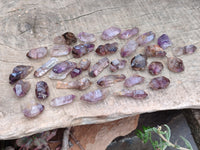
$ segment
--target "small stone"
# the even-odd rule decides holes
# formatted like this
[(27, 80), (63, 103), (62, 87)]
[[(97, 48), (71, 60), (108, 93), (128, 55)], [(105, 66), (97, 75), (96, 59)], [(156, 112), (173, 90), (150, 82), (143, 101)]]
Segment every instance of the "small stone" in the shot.
[(29, 50), (29, 51), (26, 55), (28, 58), (33, 59), (39, 59), (45, 57), (47, 54), (47, 47), (40, 47), (38, 48), (37, 48)]
[(104, 76), (97, 81), (97, 84), (102, 87), (109, 87), (113, 85), (115, 83), (124, 81), (126, 78), (127, 77), (123, 74), (119, 75), (110, 75)]
[(182, 60), (176, 57), (171, 57), (167, 58), (167, 65), (169, 70), (176, 73), (183, 72), (184, 70), (184, 65)]
[(159, 77), (157, 77), (152, 79), (149, 84), (150, 88), (154, 90), (164, 89), (168, 87), (170, 83), (170, 80), (167, 78), (163, 76)]
[(157, 45), (150, 45), (152, 46), (147, 46), (145, 49), (145, 55), (148, 57), (165, 57), (167, 53), (159, 46)]
[(41, 100), (43, 100), (47, 98), (48, 98), (49, 94), (49, 89), (47, 83), (43, 81), (39, 81), (38, 83), (37, 81), (35, 92), (37, 98)]
[(33, 102), (35, 103), (30, 103), (24, 106), (23, 111), (24, 116), (28, 118), (32, 118), (37, 116), (43, 112), (44, 108), (45, 107), (41, 104), (37, 103)]
[(172, 50), (174, 56), (178, 56), (190, 54), (194, 53), (196, 51), (197, 47), (193, 45), (189, 45), (187, 46), (174, 48), (173, 51)]
[(118, 35), (119, 39), (128, 39), (132, 37), (137, 35), (139, 32), (139, 28), (135, 27), (134, 28), (126, 30), (123, 32), (122, 32)]
[(116, 59), (112, 61), (110, 67), (111, 72), (117, 72), (115, 71), (120, 70), (124, 68), (125, 68), (127, 61), (126, 60)]
[(87, 93), (81, 96), (80, 99), (81, 100), (89, 102), (94, 103), (104, 100), (108, 95), (108, 91), (106, 90), (101, 89), (97, 89), (97, 90)]
[(89, 67), (91, 63), (91, 61), (87, 59), (81, 59), (77, 66), (79, 66), (77, 67), (83, 70), (87, 70)]
[(51, 52), (51, 56), (56, 57), (69, 55), (71, 51), (72, 50), (70, 46), (66, 45), (54, 45), (54, 46)]
[(82, 70), (79, 68), (74, 68), (70, 73), (72, 78), (76, 77), (82, 73)]
[(54, 44), (63, 45), (67, 44), (66, 43), (64, 36), (56, 36), (54, 39)]
[(152, 75), (156, 75), (160, 74), (163, 69), (164, 66), (163, 65), (161, 62), (158, 62), (154, 61), (153, 63), (152, 61), (148, 68), (150, 74)]
[(96, 53), (101, 56), (104, 56), (110, 54), (115, 54), (113, 53), (117, 52), (118, 48), (118, 43), (116, 42), (113, 43), (109, 44), (111, 43), (106, 43), (108, 44), (98, 46), (97, 50), (96, 48)]
[(95, 77), (99, 75), (107, 66), (108, 68), (109, 63), (109, 59), (106, 57), (101, 59), (89, 69), (89, 76), (91, 77)]
[(172, 44), (172, 43), (168, 36), (169, 35), (164, 34), (162, 35), (158, 38), (158, 45), (163, 49), (165, 49), (173, 45)]
[(95, 45), (90, 43), (85, 43), (87, 44), (81, 44), (74, 46), (72, 50), (72, 54), (74, 58), (79, 58), (83, 56), (84, 55), (85, 55), (90, 52), (94, 50)]
[(77, 66), (76, 63), (69, 61), (65, 61), (61, 62), (57, 64), (53, 67), (52, 71), (57, 74), (60, 74), (64, 72), (70, 72)]
[(88, 33), (84, 32), (80, 32), (78, 35), (79, 40), (85, 43), (92, 43), (96, 41), (95, 35), (93, 34)]
[(124, 89), (119, 92), (116, 92), (115, 95), (125, 97), (130, 97), (134, 99), (144, 99), (149, 95), (143, 90), (130, 90)]
[(125, 80), (124, 85), (126, 87), (132, 87), (133, 86), (144, 82), (144, 77), (143, 77), (139, 75), (134, 75), (130, 77)]
[(144, 55), (140, 54), (132, 58), (131, 63), (131, 65), (132, 69), (137, 71), (144, 70), (147, 64), (147, 57)]
[(13, 89), (16, 95), (16, 96), (20, 97), (24, 97), (28, 92), (29, 91), (31, 86), (29, 82), (27, 81), (20, 80), (18, 81), (17, 82), (14, 87)]
[(116, 27), (111, 27), (103, 31), (102, 36), (101, 34), (101, 39), (104, 40), (110, 40), (117, 36), (119, 34), (120, 34), (121, 31), (122, 30)]
[(33, 70), (33, 66), (32, 66), (19, 65), (15, 67), (12, 72), (9, 76), (9, 83), (12, 84), (16, 83), (17, 81), (24, 78), (29, 75), (32, 71)]
[(65, 105), (73, 102), (73, 101), (76, 96), (74, 95), (68, 95), (66, 96), (58, 97), (51, 100), (50, 105), (54, 107)]
[(71, 45), (77, 42), (77, 38), (76, 37), (72, 32), (67, 32), (62, 35), (64, 38), (67, 45)]
[(127, 57), (133, 54), (136, 50), (138, 46), (138, 45), (135, 40), (131, 39), (133, 40), (129, 40), (121, 49), (121, 53), (120, 51), (121, 57)]
[(136, 40), (136, 41), (138, 44), (138, 46), (143, 46), (149, 43), (154, 40), (155, 36), (155, 32), (154, 34), (151, 30), (150, 32), (147, 32), (139, 36)]

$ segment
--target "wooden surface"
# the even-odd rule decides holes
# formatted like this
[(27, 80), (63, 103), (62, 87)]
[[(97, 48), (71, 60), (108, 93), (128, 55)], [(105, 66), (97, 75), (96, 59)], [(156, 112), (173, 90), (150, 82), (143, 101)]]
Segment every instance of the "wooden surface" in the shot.
[[(199, 71), (200, 67), (200, 57), (199, 53), (200, 39), (200, 0), (180, 0), (176, 1), (172, 0), (101, 0), (48, 0), (44, 1), (40, 0), (31, 0), (27, 1), (23, 0), (15, 0), (11, 1), (1, 0), (0, 5), (0, 85), (0, 139), (5, 139), (16, 138), (32, 134), (46, 130), (63, 127), (72, 126), (83, 124), (90, 124), (110, 121), (125, 117), (143, 113), (169, 109), (192, 108), (200, 108), (200, 75)], [(53, 38), (67, 31), (71, 31), (77, 34), (82, 31), (93, 33), (97, 36), (96, 46), (105, 42), (100, 40), (100, 35), (102, 31), (111, 26), (115, 26), (119, 27), (123, 30), (136, 26), (140, 28), (140, 34), (151, 30), (155, 32), (157, 37), (164, 33), (168, 34), (172, 41), (174, 47), (194, 44), (199, 48), (195, 54), (187, 56), (182, 56), (185, 66), (185, 72), (177, 74), (168, 71), (166, 67), (166, 59), (148, 59), (148, 64), (153, 60), (159, 60), (163, 62), (165, 67), (161, 74), (171, 79), (171, 84), (166, 90), (154, 91), (148, 88), (148, 84), (152, 77), (146, 70), (142, 72), (131, 71), (130, 64), (131, 57), (127, 58), (128, 62), (127, 68), (114, 74), (124, 73), (128, 77), (136, 73), (145, 77), (145, 82), (130, 89), (144, 89), (150, 96), (145, 100), (139, 101), (126, 98), (113, 97), (111, 93), (123, 88), (123, 83), (119, 83), (109, 88), (110, 94), (106, 100), (97, 104), (88, 104), (80, 101), (79, 97), (83, 94), (97, 88), (95, 81), (101, 77), (110, 73), (108, 68), (96, 78), (92, 79), (94, 83), (92, 87), (86, 91), (80, 92), (72, 90), (59, 90), (55, 89), (55, 81), (50, 80), (47, 75), (41, 78), (34, 79), (33, 72), (25, 79), (31, 82), (31, 89), (28, 94), (24, 98), (19, 99), (15, 96), (11, 85), (8, 84), (8, 77), (12, 70), (17, 65), (33, 65), (36, 69), (49, 59), (49, 54), (45, 59), (37, 60), (29, 60), (25, 55), (30, 48), (36, 48), (40, 46), (46, 46), (50, 49), (53, 44)], [(50, 88), (50, 97), (41, 103), (45, 105), (45, 110), (41, 115), (34, 119), (27, 119), (22, 115), (21, 108), (27, 101), (36, 99), (34, 93), (35, 86), (36, 82), (42, 80), (47, 81)], [(52, 98), (72, 93), (78, 95), (76, 99), (72, 104), (57, 108), (50, 107), (49, 103)], [(82, 58), (89, 58), (93, 64), (102, 57), (97, 56), (94, 52)], [(120, 49), (126, 42), (115, 39), (109, 42), (118, 41)], [(109, 59), (120, 58), (119, 53), (108, 57)], [(171, 48), (167, 48), (167, 55), (171, 56)], [(144, 49), (140, 47), (135, 54), (141, 53)], [(80, 77), (87, 75), (85, 71)], [(68, 76), (65, 81), (72, 80)], [(79, 59), (70, 59), (73, 61), (79, 61)], [(65, 60), (66, 56), (58, 59)], [(71, 55), (66, 58), (71, 58)]]

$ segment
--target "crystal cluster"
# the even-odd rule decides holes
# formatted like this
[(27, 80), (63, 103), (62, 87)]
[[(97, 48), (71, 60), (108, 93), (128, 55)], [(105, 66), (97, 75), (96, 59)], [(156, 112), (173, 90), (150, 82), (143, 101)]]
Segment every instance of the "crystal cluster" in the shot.
[(81, 44), (74, 46), (72, 50), (72, 54), (74, 58), (78, 58), (82, 57), (82, 56), (87, 54), (88, 53), (93, 51), (95, 46), (94, 44), (87, 43), (85, 44)]
[(101, 39), (104, 40), (110, 40), (114, 38), (115, 37), (120, 34), (121, 31), (122, 30), (116, 27), (111, 27), (103, 31), (102, 36), (101, 34)]
[(171, 46), (172, 44), (171, 40), (169, 39), (168, 35), (165, 34), (161, 35), (158, 39), (158, 45), (163, 49), (165, 49)]
[(134, 28), (126, 30), (122, 32), (118, 35), (119, 39), (128, 39), (132, 37), (137, 35), (139, 32), (139, 28), (135, 27)]
[(133, 86), (144, 82), (144, 77), (143, 77), (139, 75), (134, 75), (130, 77), (125, 80), (124, 85), (126, 87), (132, 87)]
[(131, 63), (131, 65), (132, 69), (137, 71), (144, 70), (147, 64), (147, 57), (144, 55), (140, 54), (132, 58)]
[(167, 78), (163, 76), (159, 77), (157, 77), (152, 79), (149, 84), (150, 88), (154, 90), (164, 89), (168, 87), (170, 83), (170, 80)]
[(125, 60), (120, 59), (116, 59), (112, 61), (111, 60), (110, 69), (111, 72), (117, 72), (115, 71), (120, 70), (124, 68), (125, 68), (127, 61)]
[(135, 40), (132, 40), (128, 41), (121, 49), (121, 53), (120, 51), (121, 57), (127, 57), (133, 54), (136, 50), (138, 46), (138, 44)]
[(26, 55), (27, 57), (33, 59), (37, 59), (45, 57), (47, 54), (47, 47), (40, 47), (38, 48), (37, 48), (29, 50), (29, 51)]
[(37, 98), (41, 100), (43, 100), (47, 98), (48, 98), (49, 94), (49, 89), (47, 83), (43, 81), (39, 81), (38, 83), (37, 81), (35, 92)]
[(144, 99), (149, 95), (143, 90), (130, 90), (124, 89), (119, 92), (116, 92), (115, 95), (123, 97), (130, 97), (134, 99)]
[(154, 61), (153, 63), (152, 61), (148, 67), (149, 73), (152, 75), (156, 75), (160, 74), (163, 69), (164, 66), (163, 65), (161, 62)]
[(76, 96), (74, 95), (66, 95), (68, 96), (57, 97), (51, 100), (50, 105), (54, 107), (56, 107), (64, 105), (71, 103), (72, 103)]
[(111, 43), (104, 44), (106, 45), (101, 45), (97, 47), (96, 52), (98, 55), (103, 56), (110, 54), (113, 54), (117, 52), (118, 48), (118, 43), (116, 42), (113, 43), (109, 44)]

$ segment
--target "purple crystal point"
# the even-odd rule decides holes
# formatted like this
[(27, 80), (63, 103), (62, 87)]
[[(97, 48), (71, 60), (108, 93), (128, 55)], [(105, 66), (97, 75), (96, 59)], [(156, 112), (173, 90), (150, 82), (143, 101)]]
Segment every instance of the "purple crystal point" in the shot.
[(147, 32), (139, 36), (136, 40), (136, 42), (137, 42), (139, 46), (143, 46), (149, 43), (154, 40), (155, 36), (155, 32), (154, 34), (151, 30), (150, 32)]
[(73, 78), (81, 74), (82, 72), (83, 71), (79, 68), (75, 68), (70, 72), (72, 73), (70, 73), (72, 78)]
[(136, 27), (134, 27), (134, 28), (126, 30), (126, 31), (120, 33), (118, 36), (120, 39), (128, 39), (138, 34), (139, 33), (139, 29)]
[(40, 82), (37, 82), (35, 91), (36, 95), (37, 98), (42, 100), (48, 98), (49, 94), (49, 91), (47, 83), (43, 81), (38, 81)]
[(88, 33), (84, 32), (80, 32), (78, 35), (79, 40), (85, 43), (92, 43), (96, 41), (95, 35), (93, 34)]
[(165, 34), (161, 35), (158, 39), (158, 45), (163, 49), (165, 49), (171, 46), (172, 44), (171, 40), (169, 39), (168, 35)]
[(13, 89), (16, 95), (16, 96), (21, 97), (25, 96), (28, 92), (30, 89), (30, 85), (31, 87), (30, 83), (22, 80), (21, 80), (17, 81), (17, 82), (14, 87)]
[(122, 30), (116, 27), (111, 27), (103, 31), (102, 36), (101, 34), (101, 39), (104, 40), (111, 40), (112, 39), (119, 34), (120, 34), (121, 31)]

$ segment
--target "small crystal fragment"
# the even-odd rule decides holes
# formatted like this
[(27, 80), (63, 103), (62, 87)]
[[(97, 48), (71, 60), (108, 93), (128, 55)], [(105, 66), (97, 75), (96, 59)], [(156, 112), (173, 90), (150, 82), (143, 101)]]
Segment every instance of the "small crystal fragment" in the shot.
[(74, 68), (70, 73), (72, 78), (76, 77), (82, 73), (82, 70), (79, 68)]
[(196, 51), (197, 47), (193, 45), (189, 45), (187, 46), (182, 47), (178, 47), (174, 49), (172, 50), (174, 51), (172, 51), (175, 56), (179, 56), (183, 55), (190, 54), (194, 53)]
[(152, 79), (149, 84), (150, 88), (154, 90), (163, 89), (167, 88), (169, 86), (170, 82), (171, 81), (167, 78), (163, 76), (159, 77), (157, 77)]
[(172, 44), (171, 40), (169, 39), (168, 35), (165, 34), (161, 35), (158, 39), (158, 45), (163, 49), (165, 49), (171, 46)]
[(34, 76), (36, 77), (40, 77), (46, 74), (49, 70), (55, 66), (58, 60), (57, 58), (53, 57), (49, 60), (34, 72)]
[(154, 40), (155, 36), (155, 32), (154, 34), (151, 30), (150, 32), (147, 32), (139, 36), (136, 40), (136, 42), (137, 42), (139, 46), (143, 46), (149, 43)]
[(93, 103), (97, 103), (96, 102), (104, 100), (107, 96), (108, 95), (108, 91), (104, 89), (105, 90), (101, 89), (97, 89), (97, 90), (90, 92), (81, 96), (80, 99), (81, 100)]
[(47, 98), (48, 98), (49, 94), (49, 91), (47, 83), (43, 81), (39, 81), (38, 83), (37, 81), (35, 92), (37, 98), (43, 100)]
[(54, 107), (65, 105), (73, 102), (73, 101), (76, 96), (74, 95), (68, 95), (66, 96), (58, 97), (51, 100), (50, 105)]
[(144, 55), (140, 54), (132, 58), (131, 62), (131, 66), (133, 70), (139, 71), (140, 70), (144, 70), (147, 64), (147, 57)]
[(95, 77), (99, 75), (107, 66), (108, 68), (109, 63), (109, 59), (106, 57), (101, 59), (89, 69), (89, 76), (91, 77)]
[(123, 74), (119, 75), (110, 75), (104, 76), (97, 81), (97, 84), (102, 87), (107, 87), (111, 86), (115, 83), (117, 82), (121, 82), (125, 80), (126, 76)]
[(54, 46), (51, 52), (51, 56), (55, 57), (64, 56), (68, 55), (71, 51), (71, 47), (67, 45), (54, 45)]
[(74, 46), (72, 50), (72, 54), (74, 58), (79, 58), (83, 56), (84, 55), (85, 55), (90, 52), (94, 50), (95, 45), (90, 43), (85, 43), (87, 44), (81, 44)]
[(47, 54), (47, 47), (40, 47), (38, 48), (37, 48), (29, 50), (29, 51), (26, 55), (27, 57), (33, 59), (37, 59), (45, 57)]
[(88, 33), (84, 32), (80, 32), (78, 35), (79, 40), (85, 43), (92, 43), (96, 41), (95, 35), (93, 34)]
[(104, 45), (99, 45), (96, 50), (96, 53), (101, 56), (104, 56), (110, 54), (114, 54), (118, 49), (118, 43), (116, 42), (112, 43), (111, 44), (109, 43), (108, 43)]
[(184, 65), (182, 60), (176, 57), (171, 57), (167, 58), (167, 65), (169, 70), (173, 72), (178, 73), (184, 71)]
[(156, 45), (150, 45), (152, 46), (147, 46), (145, 49), (145, 55), (148, 57), (165, 57), (166, 55), (166, 53), (160, 46)]
[(135, 40), (131, 39), (133, 40), (129, 40), (121, 49), (121, 54), (120, 52), (121, 56), (122, 57), (127, 57), (133, 54), (136, 50), (138, 46), (138, 45)]
[(87, 70), (89, 67), (91, 63), (92, 62), (87, 59), (81, 59), (77, 66), (81, 69), (83, 70)]
[(81, 79), (74, 81), (66, 82), (58, 81), (56, 87), (58, 89), (73, 89), (84, 90), (90, 87), (92, 83), (88, 78), (81, 78)]
[(124, 85), (126, 87), (132, 87), (133, 86), (144, 82), (144, 77), (143, 77), (139, 75), (134, 75), (130, 77), (125, 80)]
[(77, 38), (76, 37), (72, 32), (67, 32), (62, 35), (64, 38), (67, 45), (71, 45), (77, 42)]
[(66, 41), (64, 37), (64, 36), (56, 36), (54, 39), (54, 44), (63, 45), (67, 44), (66, 43)]
[(120, 70), (124, 68), (125, 68), (127, 61), (125, 60), (120, 59), (116, 59), (112, 61), (110, 67), (111, 72), (117, 72), (115, 71)]
[(101, 34), (101, 39), (104, 40), (110, 40), (117, 36), (119, 34), (120, 34), (121, 31), (122, 30), (116, 27), (111, 27), (103, 31), (102, 36)]
[(149, 95), (143, 90), (130, 90), (124, 89), (119, 92), (116, 92), (115, 95), (125, 97), (130, 97), (134, 99), (144, 99)]
[(30, 103), (26, 105), (25, 105), (23, 109), (24, 116), (28, 118), (32, 118), (37, 116), (43, 112), (44, 108), (45, 107), (41, 104), (37, 103)]
[(139, 28), (135, 27), (134, 28), (126, 30), (120, 33), (118, 36), (120, 39), (128, 39), (138, 34), (139, 32)]
[(18, 81), (17, 82), (14, 87), (13, 89), (16, 95), (16, 96), (20, 97), (24, 97), (28, 92), (30, 90), (30, 86), (31, 86), (29, 82), (27, 81), (20, 80)]
[(13, 84), (19, 80), (24, 78), (29, 74), (30, 74), (33, 69), (33, 66), (31, 66), (19, 65), (15, 67), (9, 77), (9, 83), (12, 84)]
[(164, 66), (163, 65), (161, 62), (154, 61), (153, 63), (152, 61), (148, 68), (150, 74), (152, 75), (156, 75), (160, 74), (163, 69)]

